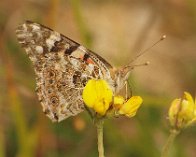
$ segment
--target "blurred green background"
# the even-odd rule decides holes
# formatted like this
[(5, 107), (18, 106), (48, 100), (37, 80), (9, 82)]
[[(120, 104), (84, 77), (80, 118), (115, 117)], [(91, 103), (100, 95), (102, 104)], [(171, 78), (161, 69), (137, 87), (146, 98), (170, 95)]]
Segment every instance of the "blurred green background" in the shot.
[[(104, 131), (104, 137), (106, 157), (159, 157), (162, 148), (169, 134), (169, 127), (167, 119), (167, 112), (171, 101), (177, 97), (181, 97), (184, 91), (188, 91), (195, 96), (196, 82), (196, 0), (13, 0), (1, 0), (0, 5), (0, 157), (98, 157), (97, 148), (96, 130), (86, 112), (74, 117), (72, 117), (60, 123), (52, 123), (43, 113), (35, 92), (35, 78), (32, 66), (27, 56), (16, 40), (15, 28), (26, 20), (30, 20), (44, 24), (69, 37), (98, 53), (110, 62), (114, 66), (119, 67), (127, 64), (137, 53), (153, 44), (157, 40), (164, 34), (167, 34), (167, 39), (159, 44), (137, 60), (137, 64), (150, 61), (150, 66), (137, 68), (132, 72), (129, 81), (133, 95), (139, 95), (143, 97), (144, 103), (136, 116), (132, 119), (124, 118), (118, 118), (106, 121)], [(183, 131), (178, 137), (171, 151), (171, 157), (196, 157), (196, 127), (193, 126)]]

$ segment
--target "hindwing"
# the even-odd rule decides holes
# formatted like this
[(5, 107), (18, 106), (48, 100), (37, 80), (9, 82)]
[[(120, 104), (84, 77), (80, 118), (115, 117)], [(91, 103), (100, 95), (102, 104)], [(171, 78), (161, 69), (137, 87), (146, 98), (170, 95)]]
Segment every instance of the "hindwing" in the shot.
[(60, 121), (70, 116), (73, 116), (83, 111), (84, 107), (82, 96), (82, 91), (84, 87), (89, 79), (105, 79), (112, 87), (113, 81), (111, 76), (110, 71), (112, 67), (108, 62), (101, 57), (95, 53), (87, 49), (76, 42), (53, 30), (47, 27), (40, 24), (29, 21), (26, 21), (25, 23), (19, 26), (16, 30), (17, 37), (19, 42), (25, 50), (33, 64), (36, 77), (36, 91), (40, 102), (43, 108), (43, 112), (53, 121)]

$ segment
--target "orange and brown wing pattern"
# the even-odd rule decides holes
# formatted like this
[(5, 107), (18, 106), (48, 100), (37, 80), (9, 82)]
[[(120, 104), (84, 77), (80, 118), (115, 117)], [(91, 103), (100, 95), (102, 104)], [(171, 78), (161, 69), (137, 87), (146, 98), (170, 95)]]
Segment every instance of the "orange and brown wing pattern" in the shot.
[(84, 106), (82, 96), (82, 91), (84, 87), (89, 79), (104, 79), (111, 84), (114, 82), (110, 75), (110, 70), (112, 67), (109, 63), (99, 56), (79, 44), (59, 33), (51, 29), (40, 24), (28, 21), (18, 27), (16, 31), (18, 41), (22, 46), (25, 50), (33, 64), (36, 77), (36, 91), (40, 102), (43, 108), (44, 113), (53, 121), (57, 121), (59, 122), (68, 117), (76, 115), (84, 110)]

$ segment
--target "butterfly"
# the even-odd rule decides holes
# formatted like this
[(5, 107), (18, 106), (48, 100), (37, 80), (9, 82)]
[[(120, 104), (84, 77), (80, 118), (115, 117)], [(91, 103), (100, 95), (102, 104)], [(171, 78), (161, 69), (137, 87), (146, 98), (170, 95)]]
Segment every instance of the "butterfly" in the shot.
[(30, 21), (26, 21), (26, 22), (18, 26), (16, 30), (16, 33), (18, 41), (25, 50), (33, 65), (36, 77), (36, 91), (39, 100), (43, 108), (43, 112), (54, 122), (59, 122), (71, 116), (75, 116), (76, 115), (84, 110), (84, 103), (82, 99), (82, 91), (89, 79), (104, 79), (110, 86), (114, 93), (118, 93), (123, 87), (125, 83), (132, 68), (129, 65), (119, 69), (115, 68), (103, 58), (97, 54), (65, 36), (43, 25)]

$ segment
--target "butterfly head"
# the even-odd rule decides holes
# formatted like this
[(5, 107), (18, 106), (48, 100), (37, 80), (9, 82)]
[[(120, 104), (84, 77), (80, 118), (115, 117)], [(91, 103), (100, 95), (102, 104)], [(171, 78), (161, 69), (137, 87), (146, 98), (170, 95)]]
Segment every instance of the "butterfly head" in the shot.
[(124, 87), (125, 83), (127, 80), (131, 71), (136, 67), (145, 66), (149, 65), (149, 62), (148, 61), (142, 64), (128, 65), (118, 69), (115, 71), (115, 81), (116, 85), (115, 92), (117, 93)]

